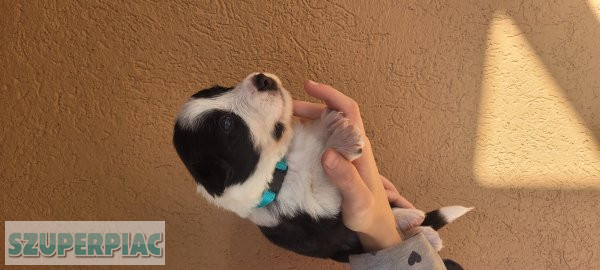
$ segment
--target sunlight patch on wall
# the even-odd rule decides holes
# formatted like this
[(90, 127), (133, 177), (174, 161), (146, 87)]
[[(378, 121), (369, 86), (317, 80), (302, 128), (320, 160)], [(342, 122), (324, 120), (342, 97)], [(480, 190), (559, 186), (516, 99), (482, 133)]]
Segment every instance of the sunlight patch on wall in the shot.
[(592, 11), (597, 17), (600, 23), (600, 0), (589, 0), (587, 1), (589, 6)]
[(488, 34), (488, 42), (484, 67), (477, 141), (474, 156), (474, 172), (478, 182), (485, 186), (494, 187), (573, 188), (600, 187), (600, 149), (593, 136), (571, 106), (565, 95), (527, 41), (524, 34), (510, 17), (497, 14), (491, 22)]

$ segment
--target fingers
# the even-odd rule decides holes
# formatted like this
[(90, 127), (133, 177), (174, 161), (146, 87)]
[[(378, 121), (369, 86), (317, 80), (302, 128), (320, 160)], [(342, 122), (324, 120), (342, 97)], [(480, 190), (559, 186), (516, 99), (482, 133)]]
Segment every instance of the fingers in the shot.
[(318, 104), (304, 101), (294, 100), (293, 103), (293, 111), (296, 116), (309, 119), (315, 119), (319, 118), (324, 110), (325, 110), (326, 106), (322, 104)]
[(343, 199), (343, 204), (354, 211), (359, 211), (372, 203), (372, 194), (363, 181), (353, 164), (348, 161), (336, 152), (332, 150), (327, 150), (322, 157), (322, 162), (324, 170), (331, 182), (339, 188)]
[(394, 185), (390, 180), (383, 176), (381, 176), (381, 178), (384, 188), (385, 188), (387, 197), (389, 202), (393, 205), (397, 207), (404, 208), (415, 208), (413, 204), (408, 201), (407, 199), (400, 195), (398, 191)]
[(386, 190), (391, 190), (397, 192), (398, 192), (396, 188), (392, 182), (389, 179), (382, 175), (380, 175), (383, 185)]
[(316, 98), (324, 101), (329, 108), (339, 111), (344, 113), (347, 118), (356, 123), (359, 128), (363, 131), (364, 130), (358, 106), (354, 100), (328, 85), (318, 83), (311, 81), (307, 81), (304, 86), (305, 91), (310, 95)]
[(311, 81), (307, 81), (304, 86), (306, 93), (318, 99), (323, 100), (330, 109), (336, 110), (344, 113), (345, 117), (358, 127), (364, 137), (363, 155), (357, 159), (353, 161), (365, 184), (369, 189), (383, 196), (384, 190), (379, 179), (379, 174), (377, 173), (376, 166), (369, 141), (365, 134), (363, 122), (362, 121), (357, 103), (352, 99), (330, 86)]
[(414, 205), (398, 193), (393, 191), (387, 190), (386, 191), (386, 192), (388, 200), (393, 206), (403, 208), (415, 208)]

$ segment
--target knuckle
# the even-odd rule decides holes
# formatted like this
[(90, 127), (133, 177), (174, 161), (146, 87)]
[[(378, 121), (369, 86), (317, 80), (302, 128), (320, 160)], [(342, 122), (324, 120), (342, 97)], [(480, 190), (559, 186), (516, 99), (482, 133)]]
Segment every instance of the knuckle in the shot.
[(345, 170), (340, 176), (341, 179), (339, 180), (343, 180), (343, 183), (348, 186), (352, 186), (355, 185), (357, 180), (358, 180), (356, 175), (351, 172), (350, 170)]
[(350, 98), (349, 99), (346, 106), (347, 106), (348, 110), (352, 112), (358, 113), (359, 111), (359, 104), (354, 100)]
[(375, 201), (372, 196), (367, 196), (363, 198), (361, 198), (361, 203), (359, 203), (357, 208), (357, 212), (366, 214), (371, 212), (375, 205)]
[[(363, 150), (366, 149), (371, 149), (371, 143), (367, 136), (362, 136), (363, 142)], [(388, 181), (390, 180), (386, 179), (384, 180), (388, 180)]]

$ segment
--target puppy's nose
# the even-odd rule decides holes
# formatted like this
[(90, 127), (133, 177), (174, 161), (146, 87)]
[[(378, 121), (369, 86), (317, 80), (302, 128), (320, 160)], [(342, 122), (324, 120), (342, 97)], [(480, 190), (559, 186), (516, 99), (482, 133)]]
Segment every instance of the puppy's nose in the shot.
[(253, 82), (258, 91), (272, 91), (277, 90), (277, 85), (276, 81), (269, 77), (261, 73), (256, 75), (255, 75), (253, 79)]

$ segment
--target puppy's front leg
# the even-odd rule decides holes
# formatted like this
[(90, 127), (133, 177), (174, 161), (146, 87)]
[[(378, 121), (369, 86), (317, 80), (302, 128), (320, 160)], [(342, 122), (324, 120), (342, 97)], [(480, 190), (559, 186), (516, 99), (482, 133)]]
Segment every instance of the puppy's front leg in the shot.
[(350, 161), (351, 161), (357, 158), (362, 154), (362, 150), (364, 143), (360, 130), (348, 119), (340, 112), (326, 109), (321, 116), (321, 123), (327, 134), (326, 143), (326, 148), (332, 148)]

